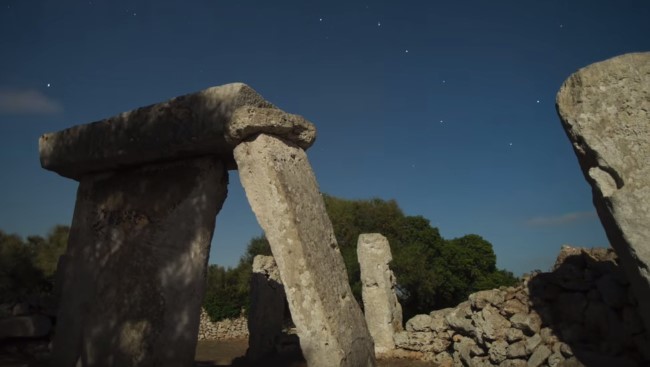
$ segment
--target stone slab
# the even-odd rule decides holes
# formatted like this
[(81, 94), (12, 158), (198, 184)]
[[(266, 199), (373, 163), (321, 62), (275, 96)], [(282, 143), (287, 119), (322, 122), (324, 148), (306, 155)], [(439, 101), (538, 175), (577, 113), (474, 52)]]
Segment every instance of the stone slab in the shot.
[(286, 302), (286, 296), (278, 268), (272, 256), (256, 255), (253, 262), (250, 295), (250, 309), (248, 314), (249, 346), (245, 357), (252, 362), (258, 361), (274, 353), (276, 343), (280, 338), (284, 322)]
[[(311, 145), (315, 138), (315, 128), (302, 117), (285, 113), (278, 109), (247, 85), (240, 83), (232, 83), (177, 97), (167, 101), (129, 111), (100, 121), (76, 126), (57, 132), (43, 134), (39, 140), (40, 161), (43, 168), (56, 172), (63, 176), (79, 180), (84, 174), (109, 171), (153, 163), (206, 155), (213, 155), (225, 162), (228, 169), (236, 169), (232, 154), (233, 147), (242, 139), (241, 134), (266, 131), (283, 136), (298, 143), (305, 149)], [(228, 129), (234, 112), (245, 106), (235, 127)], [(266, 119), (248, 118), (258, 114), (266, 114)], [(260, 120), (270, 125), (259, 125)], [(233, 132), (233, 136), (228, 135), (229, 130)]]
[(375, 341), (375, 353), (387, 353), (395, 348), (394, 336), (396, 332), (402, 331), (402, 309), (395, 292), (396, 280), (392, 271), (389, 267), (392, 257), (390, 246), (387, 238), (377, 232), (359, 235), (357, 246), (357, 252), (360, 270), (365, 317), (370, 333)]
[(207, 263), (216, 216), (226, 196), (227, 174), (223, 162), (204, 157), (103, 174), (85, 176), (80, 182), (67, 251), (61, 272), (61, 297), (53, 346), (52, 365), (65, 367), (80, 366), (192, 366), (198, 334), (200, 307), (204, 294)]
[(618, 255), (619, 260), (629, 279), (639, 302), (639, 306), (646, 328), (650, 329), (650, 247), (650, 53), (634, 53), (620, 56), (588, 66), (571, 75), (563, 84), (557, 96), (556, 104), (558, 113), (564, 128), (572, 144), (585, 178), (592, 187), (593, 201), (610, 243)]
[(291, 314), (299, 336), (302, 351), (310, 367), (327, 366), (341, 366), (358, 367), (375, 365), (374, 346), (362, 313), (352, 294), (343, 260), (314, 175), (305, 153), (301, 148), (274, 136), (260, 134), (239, 144), (234, 151), (241, 181), (251, 206), (270, 243), (284, 285)]

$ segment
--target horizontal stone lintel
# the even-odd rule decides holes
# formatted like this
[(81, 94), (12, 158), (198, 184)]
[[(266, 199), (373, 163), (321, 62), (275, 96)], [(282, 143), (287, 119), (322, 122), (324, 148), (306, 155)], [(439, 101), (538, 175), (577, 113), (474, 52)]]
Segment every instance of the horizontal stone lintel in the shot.
[(56, 132), (43, 134), (39, 140), (39, 153), (42, 167), (66, 177), (78, 180), (86, 174), (111, 171), (148, 164), (198, 156), (213, 155), (223, 161), (229, 170), (237, 169), (233, 156), (233, 149), (240, 141), (258, 133), (266, 132), (288, 139), (306, 150), (315, 141), (315, 127), (300, 116), (285, 113), (266, 100), (250, 87), (242, 83), (232, 83), (177, 97), (167, 101), (140, 108), (92, 123), (76, 126)]

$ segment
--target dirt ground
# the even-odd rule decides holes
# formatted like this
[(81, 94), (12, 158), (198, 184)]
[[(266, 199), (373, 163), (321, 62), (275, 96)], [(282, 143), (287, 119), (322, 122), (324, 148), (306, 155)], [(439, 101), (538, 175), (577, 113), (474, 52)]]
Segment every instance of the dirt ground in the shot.
[[(244, 357), (248, 344), (247, 339), (238, 339), (234, 340), (210, 341), (199, 341), (196, 349), (195, 362), (195, 367), (215, 367), (219, 366), (242, 367), (307, 367), (304, 359), (300, 353), (287, 354), (252, 365), (246, 362)], [(35, 343), (36, 347), (29, 348), (29, 352), (16, 349), (9, 353), (5, 350), (0, 355), (0, 367), (48, 367), (49, 353), (46, 352), (47, 343)], [(416, 367), (433, 366), (433, 364), (420, 361), (405, 359), (379, 359), (377, 367)], [(34, 354), (35, 350), (40, 352)]]
[[(294, 354), (285, 356), (253, 365), (248, 364), (243, 357), (246, 351), (248, 343), (246, 339), (238, 339), (236, 340), (208, 341), (199, 341), (197, 347), (195, 360), (197, 367), (231, 366), (234, 367), (306, 367), (306, 364), (301, 355)], [(378, 367), (418, 367), (433, 366), (433, 364), (420, 361), (405, 359), (380, 359), (378, 362)]]

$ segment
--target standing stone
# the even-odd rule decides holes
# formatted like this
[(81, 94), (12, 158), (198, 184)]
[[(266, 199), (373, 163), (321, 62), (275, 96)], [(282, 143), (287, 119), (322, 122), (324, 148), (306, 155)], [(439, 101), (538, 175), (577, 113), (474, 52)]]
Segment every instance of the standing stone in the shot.
[(240, 178), (251, 206), (269, 241), (283, 281), (291, 314), (299, 336), (302, 351), (310, 367), (327, 366), (341, 366), (358, 367), (375, 365), (374, 348), (373, 342), (360, 309), (353, 296), (348, 282), (347, 273), (312, 169), (302, 148), (277, 137), (262, 133), (240, 143), (234, 150), (234, 156), (238, 166)]
[(375, 353), (385, 353), (395, 349), (395, 343), (393, 339), (395, 333), (403, 330), (402, 325), (402, 310), (395, 292), (396, 281), (393, 273), (389, 267), (392, 257), (388, 239), (380, 234), (375, 233), (371, 234), (361, 234), (358, 239), (357, 252), (360, 270), (365, 317), (370, 333), (375, 341)]
[(594, 205), (612, 246), (615, 250), (636, 294), (646, 329), (650, 329), (650, 246), (650, 53), (634, 53), (617, 57), (585, 67), (569, 77), (562, 86), (557, 96), (557, 109), (565, 130), (572, 144), (585, 177), (592, 187)]
[(282, 331), (285, 312), (286, 296), (277, 266), (272, 256), (258, 255), (254, 257), (250, 290), (251, 302), (248, 316), (249, 344), (246, 356), (252, 363), (272, 354), (275, 344)]
[(79, 359), (82, 366), (190, 366), (193, 362), (198, 330), (200, 308), (205, 287), (205, 274), (215, 218), (226, 196), (227, 173), (222, 162), (207, 157), (103, 174), (87, 175), (80, 182), (66, 256), (65, 273), (53, 347), (52, 365), (65, 367), (74, 366)]

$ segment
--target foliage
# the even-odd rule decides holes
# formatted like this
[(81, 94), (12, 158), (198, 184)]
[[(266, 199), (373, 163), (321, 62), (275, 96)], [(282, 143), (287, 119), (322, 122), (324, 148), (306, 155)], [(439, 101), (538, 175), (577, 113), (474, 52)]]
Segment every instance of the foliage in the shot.
[[(511, 273), (496, 268), (496, 257), (490, 243), (478, 235), (472, 234), (449, 240), (443, 239), (437, 228), (431, 226), (429, 220), (421, 216), (405, 216), (395, 200), (372, 199), (368, 200), (349, 200), (323, 195), (327, 212), (331, 220), (347, 271), (352, 292), (361, 305), (361, 292), (360, 271), (356, 251), (358, 236), (363, 233), (382, 233), (390, 242), (393, 260), (390, 265), (396, 275), (398, 292), (403, 309), (405, 320), (418, 313), (427, 313), (435, 309), (453, 306), (466, 299), (469, 294), (479, 290), (496, 288), (503, 285), (513, 285), (517, 280)], [(214, 308), (210, 313), (213, 318), (218, 319), (224, 315), (238, 315), (240, 309), (247, 304), (251, 267), (254, 256), (259, 254), (271, 255), (270, 245), (263, 235), (251, 240), (237, 267), (233, 269), (222, 269), (221, 284), (207, 293), (205, 305)], [(216, 293), (224, 299), (217, 302)]]
[(51, 292), (53, 288), (53, 281), (59, 256), (65, 251), (69, 230), (68, 226), (55, 226), (45, 238), (38, 236), (29, 236), (25, 242), (19, 235), (7, 234), (0, 230), (0, 303), (20, 300), (31, 295), (46, 294)]

